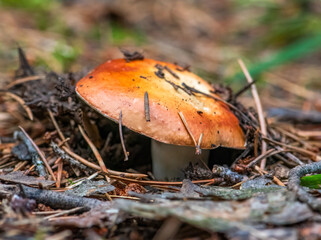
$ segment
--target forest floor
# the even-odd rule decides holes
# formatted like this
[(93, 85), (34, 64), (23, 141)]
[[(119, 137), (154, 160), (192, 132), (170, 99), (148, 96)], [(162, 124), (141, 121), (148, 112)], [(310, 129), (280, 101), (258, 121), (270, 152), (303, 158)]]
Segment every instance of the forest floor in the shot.
[[(316, 47), (320, 42), (319, 29), (303, 27), (316, 22), (320, 7), (315, 0), (309, 8), (300, 8), (299, 3), (287, 5), (280, 3), (267, 7), (232, 4), (228, 1), (203, 1), (197, 4), (193, 1), (125, 1), (97, 1), (93, 5), (83, 1), (71, 1), (36, 3), (15, 6), (11, 1), (3, 1), (0, 11), (0, 40), (4, 43), (0, 47), (0, 239), (15, 239), (35, 238), (44, 239), (253, 239), (318, 239), (321, 234), (321, 174), (321, 135), (320, 52)], [(238, 118), (246, 137), (246, 149), (240, 153), (232, 149), (221, 150), (220, 157), (208, 170), (194, 164), (183, 170), (187, 179), (169, 182), (154, 180), (151, 171), (150, 145), (150, 140), (124, 128), (123, 137), (119, 135), (117, 124), (112, 123), (81, 101), (75, 94), (75, 85), (89, 70), (108, 59), (124, 57), (119, 49), (142, 52), (145, 57), (192, 66), (191, 70), (210, 82)], [(256, 83), (249, 84), (239, 64), (238, 59), (243, 59)], [(290, 23), (303, 22), (305, 26), (287, 27), (275, 29), (275, 24), (286, 18)], [(121, 137), (130, 155), (129, 161), (124, 161)], [(103, 171), (101, 157), (109, 171)], [(264, 112), (256, 110), (260, 101)], [(267, 126), (262, 127), (262, 118)], [(258, 99), (252, 96), (258, 93)]]

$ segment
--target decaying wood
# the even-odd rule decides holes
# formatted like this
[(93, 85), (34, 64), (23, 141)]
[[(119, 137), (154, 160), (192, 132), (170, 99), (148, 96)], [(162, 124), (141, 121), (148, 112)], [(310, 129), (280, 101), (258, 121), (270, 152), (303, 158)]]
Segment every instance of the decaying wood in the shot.
[(38, 153), (29, 139), (23, 132), (17, 131), (15, 133), (15, 138), (16, 138), (23, 141), (23, 142), (27, 147), (28, 151), (30, 154), (31, 155), (33, 164), (36, 166), (37, 171), (38, 171), (40, 176), (47, 176), (47, 174), (43, 165), (43, 163), (40, 158)]
[(33, 147), (38, 154), (39, 154), (40, 158), (48, 170), (50, 174), (54, 181), (56, 181), (56, 178), (53, 172), (44, 155), (34, 142), (32, 140), (30, 137), (22, 127), (19, 127), (22, 132), (25, 136), (30, 142)]
[(314, 197), (310, 194), (300, 185), (301, 179), (301, 177), (305, 176), (307, 174), (316, 174), (316, 173), (320, 174), (321, 172), (321, 161), (317, 162), (296, 167), (291, 170), (290, 173), (288, 185), (288, 189), (296, 193), (297, 197), (302, 201), (307, 203), (313, 209), (317, 211), (321, 212), (321, 199), (316, 198)]
[(55, 209), (70, 209), (74, 208), (83, 207), (87, 210), (94, 208), (98, 206), (104, 207), (106, 208), (110, 207), (110, 203), (101, 201), (96, 199), (86, 198), (66, 194), (52, 191), (33, 188), (27, 186), (21, 185), (22, 190), (23, 192), (21, 193), (24, 197), (36, 200), (38, 202), (46, 205), (51, 207)]

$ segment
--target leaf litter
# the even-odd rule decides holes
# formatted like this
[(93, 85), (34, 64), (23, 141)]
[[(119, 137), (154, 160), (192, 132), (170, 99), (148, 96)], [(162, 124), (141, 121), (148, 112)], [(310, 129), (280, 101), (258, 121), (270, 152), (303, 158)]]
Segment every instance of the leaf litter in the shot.
[[(293, 239), (303, 235), (297, 229), (306, 230), (305, 224), (319, 218), (319, 206), (318, 193), (308, 193), (300, 184), (300, 177), (307, 174), (320, 173), (319, 162), (311, 163), (311, 153), (291, 146), (293, 139), (283, 137), (276, 127), (268, 126), (268, 134), (264, 138), (257, 129), (258, 123), (256, 111), (245, 108), (239, 103), (228, 88), (220, 87), (220, 92), (227, 92), (226, 102), (231, 106), (247, 136), (248, 148), (232, 159), (231, 167), (215, 165), (209, 170), (197, 165), (191, 165), (184, 170), (186, 179), (181, 182), (163, 182), (155, 181), (146, 174), (150, 168), (150, 153), (144, 149), (149, 149), (149, 139), (136, 135), (124, 127), (122, 139), (118, 135), (118, 129), (79, 100), (74, 93), (74, 84), (83, 74), (73, 74), (61, 75), (51, 72), (36, 80), (22, 81), (17, 84), (13, 84), (6, 90), (22, 98), (35, 116), (36, 122), (20, 122), (30, 135), (27, 140), (21, 132), (1, 137), (0, 180), (0, 195), (3, 200), (16, 204), (12, 206), (4, 204), (1, 213), (3, 226), (23, 229), (26, 223), (19, 221), (14, 226), (11, 222), (20, 217), (21, 211), (13, 214), (9, 209), (21, 209), (29, 204), (27, 198), (37, 202), (37, 207), (30, 212), (31, 208), (23, 213), (26, 217), (27, 223), (34, 222), (34, 235), (38, 229), (46, 225), (58, 227), (62, 230), (69, 227), (86, 228), (94, 227), (110, 233), (104, 235), (112, 237), (121, 235), (129, 229), (133, 231), (138, 227), (145, 232), (144, 238), (150, 238), (156, 234), (160, 236), (168, 227), (167, 221), (176, 221), (176, 231), (177, 237), (184, 232), (181, 223), (187, 224), (194, 232), (206, 234), (221, 233), (227, 238), (240, 239), (248, 238), (259, 239)], [(95, 162), (96, 156), (83, 138), (79, 126), (83, 126), (89, 137), (98, 134), (87, 123), (96, 125), (99, 130), (100, 138), (106, 140), (105, 144), (94, 142), (107, 167), (118, 171), (104, 171)], [(25, 60), (23, 52), (20, 48), (21, 65), (14, 81), (37, 74)], [(299, 164), (280, 180), (273, 163), (277, 163), (288, 169)], [(48, 216), (43, 223), (39, 214), (34, 221), (31, 215), (41, 213), (41, 206), (48, 208)], [(50, 176), (40, 160), (40, 153), (44, 155), (55, 176)], [(125, 51), (128, 62), (142, 58), (141, 54)], [(271, 157), (262, 152), (262, 141), (267, 138), (268, 151), (275, 153)], [(126, 151), (130, 152), (129, 161), (123, 161), (123, 150), (121, 139), (126, 145)], [(267, 169), (262, 169), (256, 165), (264, 158), (267, 158)], [(181, 87), (192, 94), (204, 94), (182, 84)], [(220, 158), (225, 158), (228, 150), (215, 146), (218, 150)], [(58, 178), (61, 183), (59, 188), (55, 187), (53, 177)], [(16, 145), (4, 145), (7, 137)], [(288, 181), (287, 188), (274, 183)], [(21, 119), (27, 117), (24, 112), (18, 111)], [(53, 230), (48, 227), (47, 234), (54, 234)], [(164, 69), (159, 67), (157, 74), (160, 75)], [(104, 180), (107, 176), (111, 179), (110, 183)], [(314, 150), (315, 157), (321, 153)], [(37, 145), (37, 152), (33, 144)]]

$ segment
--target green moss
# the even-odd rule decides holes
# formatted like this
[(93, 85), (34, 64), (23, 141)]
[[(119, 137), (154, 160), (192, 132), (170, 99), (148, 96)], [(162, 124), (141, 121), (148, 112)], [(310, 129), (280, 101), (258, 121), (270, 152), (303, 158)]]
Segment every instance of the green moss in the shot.
[(317, 174), (317, 175), (306, 176), (301, 178), (301, 185), (307, 187), (314, 189), (320, 189), (321, 183), (321, 174)]

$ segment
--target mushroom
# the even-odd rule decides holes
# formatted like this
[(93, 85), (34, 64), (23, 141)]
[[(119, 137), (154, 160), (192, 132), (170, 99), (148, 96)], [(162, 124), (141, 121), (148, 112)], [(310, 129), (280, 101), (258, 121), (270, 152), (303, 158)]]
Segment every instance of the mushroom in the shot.
[(239, 125), (239, 121), (230, 110), (227, 105), (208, 96), (220, 97), (212, 93), (213, 89), (209, 83), (192, 73), (176, 65), (150, 59), (145, 59), (130, 61), (123, 59), (116, 59), (107, 61), (92, 71), (78, 82), (75, 89), (81, 99), (104, 116), (118, 123), (120, 113), (122, 110), (122, 124), (133, 131), (144, 135), (152, 139), (152, 147), (153, 175), (158, 179), (183, 178), (182, 169), (192, 162), (196, 162), (195, 145), (202, 149), (201, 158), (207, 163), (210, 149), (216, 146), (223, 146), (235, 148), (244, 148), (244, 135)]

